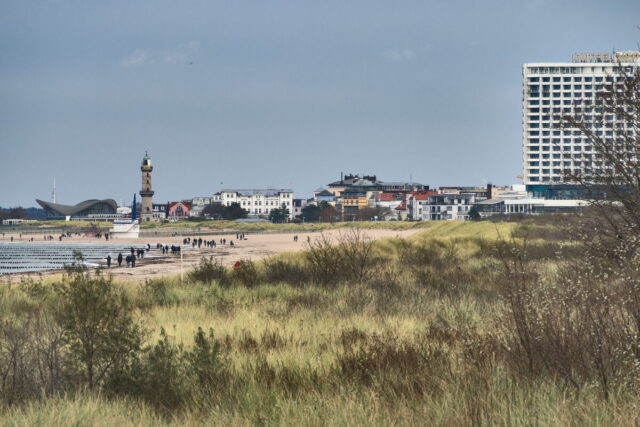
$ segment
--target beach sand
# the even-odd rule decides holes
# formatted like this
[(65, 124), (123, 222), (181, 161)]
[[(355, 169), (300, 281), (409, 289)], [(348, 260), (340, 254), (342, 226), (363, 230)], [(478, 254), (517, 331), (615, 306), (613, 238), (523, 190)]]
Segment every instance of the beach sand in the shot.
[[(115, 278), (126, 281), (142, 282), (146, 279), (180, 274), (182, 270), (185, 274), (200, 262), (203, 257), (213, 257), (220, 260), (226, 265), (230, 265), (240, 260), (257, 260), (280, 253), (298, 251), (307, 248), (307, 237), (312, 241), (319, 236), (320, 232), (297, 233), (298, 242), (294, 242), (294, 233), (271, 233), (257, 234), (245, 233), (246, 240), (237, 240), (235, 232), (222, 236), (201, 236), (203, 240), (214, 240), (227, 239), (227, 245), (219, 245), (215, 248), (187, 249), (183, 250), (182, 261), (179, 255), (162, 255), (160, 251), (152, 251), (150, 256), (137, 260), (135, 268), (117, 267), (117, 262), (113, 259), (111, 268), (106, 271)], [(100, 239), (75, 236), (62, 239), (66, 243), (77, 243), (150, 244), (153, 249), (159, 243), (167, 245), (181, 244), (186, 236), (165, 237), (161, 238), (145, 237), (134, 239), (111, 239), (107, 242), (104, 238)], [(361, 231), (372, 239), (392, 237), (408, 237), (419, 230), (394, 230), (366, 229)], [(15, 283), (26, 278), (35, 278), (60, 275), (60, 270), (41, 272), (6, 275), (0, 276), (0, 282), (10, 282)], [(43, 235), (13, 235), (15, 241), (27, 242), (33, 237), (35, 243), (44, 243)], [(333, 240), (338, 239), (340, 235), (349, 231), (348, 229), (333, 229), (322, 232)], [(9, 241), (12, 235), (6, 234), (3, 239), (0, 234), (0, 241)], [(55, 235), (51, 245), (60, 242)], [(232, 248), (229, 244), (230, 240), (235, 244)]]

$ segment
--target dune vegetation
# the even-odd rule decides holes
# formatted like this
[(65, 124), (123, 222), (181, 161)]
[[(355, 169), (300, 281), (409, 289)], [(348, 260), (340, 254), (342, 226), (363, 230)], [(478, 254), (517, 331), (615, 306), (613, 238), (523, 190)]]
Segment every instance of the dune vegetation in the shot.
[[(280, 233), (284, 232), (297, 233), (349, 228), (368, 229), (403, 230), (430, 228), (430, 222), (386, 221), (323, 222), (305, 223), (240, 222), (224, 220), (200, 220), (196, 217), (191, 219), (172, 222), (167, 221), (157, 222), (145, 222), (141, 224), (142, 235), (150, 233), (169, 235), (224, 233), (232, 233), (239, 232), (254, 233), (273, 232)], [(18, 233), (37, 234), (50, 233), (57, 234), (66, 232), (81, 233), (90, 228), (96, 227), (106, 232), (112, 227), (111, 223), (104, 222), (50, 220), (52, 221), (35, 221), (19, 226), (5, 226), (0, 229), (7, 233)]]
[(192, 218), (193, 219), (173, 222), (166, 221), (155, 223), (151, 222), (142, 224), (142, 229), (163, 229), (190, 230), (194, 229), (211, 230), (229, 230), (243, 232), (273, 231), (278, 232), (294, 232), (317, 231), (332, 229), (349, 228), (372, 229), (384, 229), (401, 230), (428, 227), (428, 222), (386, 221), (365, 221), (343, 222), (326, 222), (292, 223), (250, 222), (240, 222), (224, 220), (199, 220)]
[(26, 282), (0, 288), (0, 418), (5, 425), (390, 425), (425, 425), (639, 424), (640, 410), (637, 388), (639, 358), (635, 341), (634, 304), (625, 286), (600, 287), (602, 269), (580, 276), (583, 247), (569, 238), (556, 220), (555, 221), (435, 223), (408, 239), (393, 238), (372, 242), (363, 229), (349, 228), (334, 242), (320, 235), (306, 251), (281, 254), (260, 262), (243, 261), (228, 269), (214, 259), (205, 259), (181, 281), (179, 277), (149, 280), (143, 283), (115, 283), (107, 277), (76, 268), (57, 283)]

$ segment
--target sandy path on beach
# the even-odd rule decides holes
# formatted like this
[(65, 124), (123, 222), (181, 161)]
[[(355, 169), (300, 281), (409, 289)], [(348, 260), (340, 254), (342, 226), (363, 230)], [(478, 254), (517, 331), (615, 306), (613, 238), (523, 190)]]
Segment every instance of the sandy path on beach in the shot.
[[(278, 253), (303, 250), (307, 247), (307, 238), (312, 240), (319, 236), (320, 232), (308, 232), (306, 233), (297, 233), (298, 242), (294, 242), (292, 233), (246, 234), (246, 240), (237, 240), (235, 233), (224, 236), (202, 236), (203, 240), (214, 240), (219, 241), (222, 237), (227, 239), (227, 245), (219, 245), (215, 248), (207, 248), (203, 245), (200, 249), (187, 249), (183, 251), (182, 264), (180, 257), (170, 255), (162, 256), (158, 250), (151, 253), (157, 256), (136, 260), (136, 268), (114, 267), (115, 259), (108, 271), (115, 278), (130, 281), (143, 281), (148, 278), (159, 277), (180, 274), (181, 270), (185, 273), (198, 264), (201, 258), (213, 256), (228, 266), (242, 259), (258, 260)], [(103, 239), (76, 237), (62, 239), (67, 243), (122, 243), (149, 244), (154, 248), (156, 243), (169, 244), (182, 244), (183, 236), (174, 237), (127, 239), (111, 239), (107, 242)], [(361, 231), (370, 238), (375, 239), (391, 237), (408, 237), (419, 230), (391, 230), (369, 229)], [(30, 273), (0, 276), (0, 281), (7, 281), (16, 282), (26, 277), (31, 277), (59, 275), (59, 271)], [(35, 235), (25, 235), (20, 239), (18, 235), (14, 235), (14, 241), (28, 241), (32, 236), (35, 243), (43, 243), (43, 237)], [(333, 229), (322, 232), (335, 240), (343, 233), (348, 232), (348, 229)], [(11, 235), (7, 234), (1, 241), (9, 241)], [(228, 244), (231, 239), (234, 243), (233, 248)], [(53, 243), (59, 241), (55, 239)]]

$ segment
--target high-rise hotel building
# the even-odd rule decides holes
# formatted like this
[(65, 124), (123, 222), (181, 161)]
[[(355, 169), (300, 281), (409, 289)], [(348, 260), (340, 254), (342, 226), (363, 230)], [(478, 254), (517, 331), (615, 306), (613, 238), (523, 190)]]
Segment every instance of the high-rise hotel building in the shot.
[[(566, 172), (578, 172), (602, 166), (587, 138), (576, 129), (560, 129), (561, 117), (571, 112), (578, 103), (584, 108), (596, 108), (594, 96), (621, 76), (620, 67), (636, 67), (640, 65), (640, 52), (620, 52), (615, 54), (595, 53), (573, 55), (572, 62), (560, 63), (531, 63), (523, 65), (523, 178), (528, 191), (538, 196), (554, 198), (571, 197), (571, 185), (563, 182)], [(606, 138), (614, 139), (613, 131), (606, 125), (596, 131)], [(611, 117), (614, 126), (617, 118)]]

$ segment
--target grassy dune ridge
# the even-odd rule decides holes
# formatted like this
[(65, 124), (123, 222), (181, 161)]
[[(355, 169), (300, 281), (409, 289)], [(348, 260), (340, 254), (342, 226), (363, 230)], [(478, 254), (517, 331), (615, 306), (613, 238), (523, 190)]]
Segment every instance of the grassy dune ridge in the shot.
[[(196, 229), (201, 229), (205, 231), (227, 231), (250, 232), (270, 231), (279, 232), (299, 232), (346, 228), (406, 230), (407, 229), (426, 228), (430, 227), (431, 222), (382, 221), (378, 222), (368, 222), (364, 221), (324, 223), (309, 223), (297, 224), (293, 223), (281, 224), (274, 224), (269, 222), (247, 223), (223, 220), (184, 220), (175, 222), (145, 222), (141, 224), (142, 230), (160, 230), (170, 229), (179, 232), (188, 233)], [(111, 229), (111, 224), (106, 222), (49, 220), (31, 222), (26, 225), (0, 227), (8, 232), (27, 232), (36, 230), (41, 234), (47, 229), (83, 229), (94, 225), (102, 229)]]
[[(370, 258), (371, 270), (364, 280), (316, 283), (305, 276), (303, 268), (308, 268), (308, 253), (288, 253), (254, 264), (242, 272), (226, 269), (211, 281), (180, 280), (175, 277), (140, 283), (120, 283), (136, 309), (136, 315), (150, 332), (147, 344), (158, 342), (160, 327), (165, 329), (172, 343), (191, 349), (197, 328), (212, 329), (222, 352), (222, 368), (205, 388), (181, 383), (180, 388), (188, 400), (172, 406), (154, 396), (108, 396), (91, 392), (41, 399), (0, 409), (3, 425), (177, 425), (274, 425), (408, 425), (423, 424), (460, 425), (637, 424), (640, 420), (637, 395), (621, 387), (606, 401), (596, 387), (585, 387), (577, 393), (550, 375), (524, 379), (513, 372), (506, 360), (507, 331), (504, 302), (498, 295), (493, 245), (499, 238), (524, 232), (521, 223), (479, 223), (436, 222), (408, 239), (391, 238), (375, 242)], [(571, 245), (553, 234), (552, 225), (528, 226), (538, 269), (551, 275), (558, 264), (565, 261), (556, 254), (571, 250)], [(23, 317), (41, 303), (16, 285), (0, 291), (0, 308), (5, 317)], [(269, 281), (277, 273), (280, 281)]]

